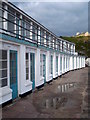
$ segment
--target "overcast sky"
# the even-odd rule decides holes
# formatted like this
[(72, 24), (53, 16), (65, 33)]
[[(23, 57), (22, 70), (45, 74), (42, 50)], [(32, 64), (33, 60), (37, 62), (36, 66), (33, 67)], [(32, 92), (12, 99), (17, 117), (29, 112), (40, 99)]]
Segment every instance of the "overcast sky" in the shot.
[(22, 2), (14, 3), (15, 5), (24, 11), (32, 17), (42, 24), (58, 36), (68, 36), (75, 35), (77, 31), (78, 32), (83, 32), (88, 31), (88, 2), (84, 0), (79, 0), (83, 2), (54, 2), (55, 1), (51, 2), (39, 2), (41, 1), (35, 2)]

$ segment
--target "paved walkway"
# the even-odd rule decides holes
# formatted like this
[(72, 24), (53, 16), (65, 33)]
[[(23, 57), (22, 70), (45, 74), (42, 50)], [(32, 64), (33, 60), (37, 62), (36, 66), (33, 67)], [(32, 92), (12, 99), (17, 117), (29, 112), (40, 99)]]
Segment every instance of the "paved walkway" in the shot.
[(59, 79), (54, 80), (50, 83), (45, 85), (45, 86), (38, 90), (36, 90), (32, 93), (21, 99), (19, 99), (15, 101), (11, 104), (4, 107), (2, 111), (3, 118), (73, 118), (88, 117), (87, 110), (87, 96), (86, 89), (87, 91), (88, 73), (88, 68), (78, 70), (69, 72), (61, 77), (57, 78)]

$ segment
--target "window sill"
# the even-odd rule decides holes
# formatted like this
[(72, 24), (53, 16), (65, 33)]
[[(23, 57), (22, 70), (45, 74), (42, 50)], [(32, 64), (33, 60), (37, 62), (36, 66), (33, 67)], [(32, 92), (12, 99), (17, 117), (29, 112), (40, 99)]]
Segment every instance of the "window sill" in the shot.
[(58, 73), (57, 71), (55, 75), (58, 75)]
[(9, 88), (9, 86), (5, 86), (5, 87), (0, 88), (0, 97), (4, 96), (8, 94), (11, 94), (12, 93), (12, 89)]
[(33, 83), (29, 80), (26, 80), (25, 86), (28, 87), (26, 86), (31, 86), (32, 84)]
[(53, 74), (50, 74), (49, 77), (53, 77)]
[(40, 77), (40, 81), (44, 81), (44, 77)]

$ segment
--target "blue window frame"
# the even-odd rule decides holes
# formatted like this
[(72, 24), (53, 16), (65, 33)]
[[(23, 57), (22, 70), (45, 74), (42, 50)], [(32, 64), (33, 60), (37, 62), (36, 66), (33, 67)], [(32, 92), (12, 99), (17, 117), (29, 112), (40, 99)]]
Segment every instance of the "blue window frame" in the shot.
[(12, 90), (12, 97), (13, 99), (17, 98), (18, 94), (18, 90), (17, 86), (18, 88), (17, 83), (17, 51), (10, 50), (10, 87)]
[(32, 85), (32, 89), (36, 88), (35, 87), (35, 53), (30, 53), (30, 78), (33, 84)]

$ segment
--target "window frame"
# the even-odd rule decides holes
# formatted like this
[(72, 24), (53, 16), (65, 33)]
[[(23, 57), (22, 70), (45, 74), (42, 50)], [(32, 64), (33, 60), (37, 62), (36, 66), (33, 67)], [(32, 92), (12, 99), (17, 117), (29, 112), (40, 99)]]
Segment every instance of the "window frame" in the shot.
[[(8, 50), (6, 49), (0, 49), (1, 53), (2, 56), (2, 51), (6, 51), (7, 52), (6, 55), (7, 53), (7, 58), (5, 59), (0, 58), (2, 59), (0, 59), (1, 63), (1, 70), (0, 68), (1, 74), (0, 83), (0, 87), (3, 88), (9, 85), (8, 78), (8, 72), (9, 72), (8, 68), (9, 70), (8, 65), (8, 58), (9, 60), (8, 54)], [(6, 61), (7, 63), (7, 68), (2, 68), (2, 61)], [(2, 81), (3, 79), (7, 79), (6, 84), (7, 85), (2, 86)], [(2, 77), (2, 71), (5, 70), (6, 70), (6, 77)]]
[[(26, 78), (26, 81), (30, 80), (30, 54), (31, 53), (27, 52), (25, 54), (25, 72), (26, 76), (25, 74)], [(26, 54), (28, 54), (28, 59), (27, 61), (26, 58)], [(28, 66), (27, 68), (26, 63), (28, 61)], [(28, 73), (27, 72), (26, 74), (26, 70), (28, 67)], [(27, 78), (27, 74), (28, 74), (28, 80)]]

